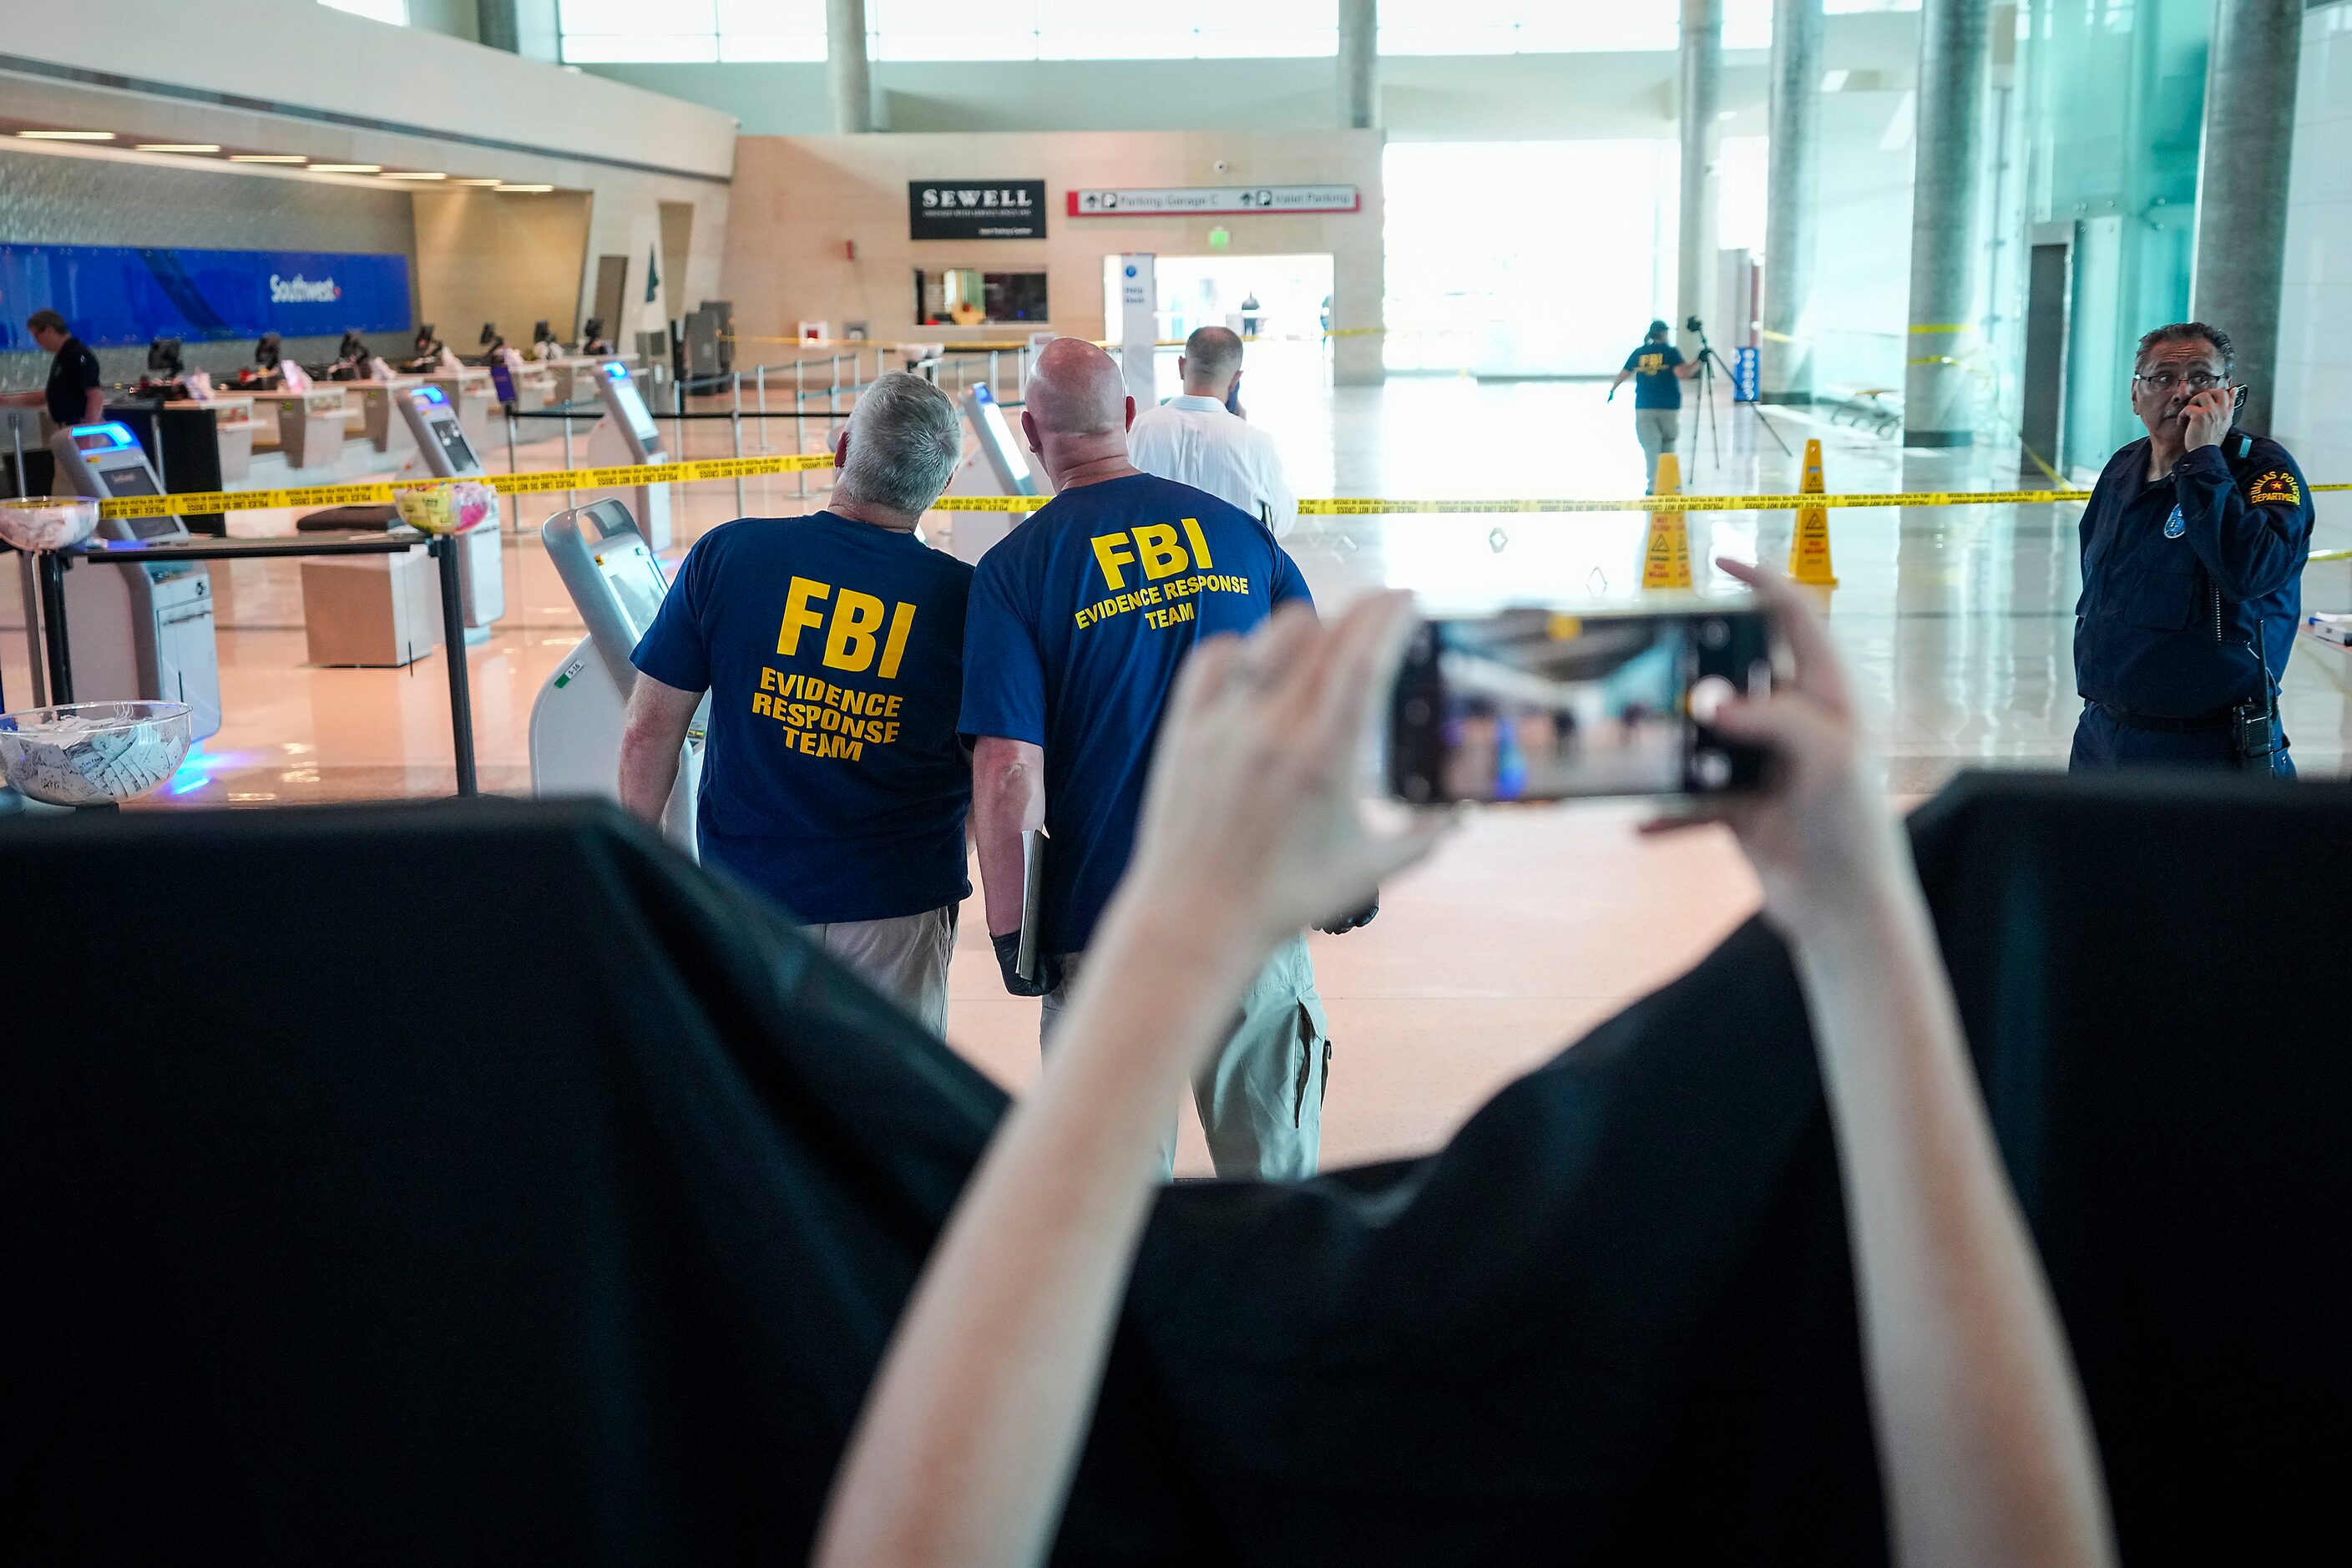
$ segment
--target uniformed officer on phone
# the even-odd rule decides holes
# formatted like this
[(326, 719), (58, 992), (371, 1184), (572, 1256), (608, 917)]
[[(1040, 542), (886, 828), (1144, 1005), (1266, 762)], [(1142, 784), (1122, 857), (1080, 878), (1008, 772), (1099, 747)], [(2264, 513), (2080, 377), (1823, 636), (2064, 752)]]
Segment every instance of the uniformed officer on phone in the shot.
[(2074, 649), (2077, 688), (2084, 702), (2069, 763), (2075, 769), (2157, 764), (2215, 766), (2294, 777), (2276, 700), (2300, 619), (2300, 584), (2315, 516), (2302, 472), (2284, 447), (2235, 426), (2242, 389), (2231, 384), (2231, 339), (2205, 322), (2158, 327), (2139, 342), (2131, 401), (2148, 434), (2118, 451), (2102, 472), (2080, 524), (2084, 588), (2077, 608)]

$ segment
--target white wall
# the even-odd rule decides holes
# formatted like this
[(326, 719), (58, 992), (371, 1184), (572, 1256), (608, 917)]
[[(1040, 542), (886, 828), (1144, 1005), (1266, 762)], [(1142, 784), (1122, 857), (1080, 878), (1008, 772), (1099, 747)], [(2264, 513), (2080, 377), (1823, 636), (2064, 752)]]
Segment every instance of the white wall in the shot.
[[(2352, 320), (2352, 160), (2343, 150), (2352, 142), (2352, 4), (2337, 4), (2309, 12), (2305, 22), (2287, 228), (2275, 394), (2276, 437), (2294, 453), (2312, 482), (2352, 481), (2352, 353), (2345, 346), (2344, 323)], [(2315, 497), (2324, 535), (2321, 547), (2344, 547), (2341, 531), (2352, 525), (2352, 493)]]
[[(480, 137), (721, 178), (730, 171), (735, 125), (728, 114), (597, 77), (551, 67), (427, 30), (388, 26), (306, 0), (210, 0), (193, 7), (180, 0), (84, 0), (51, 5), (11, 2), (6, 8), (5, 53), (52, 64), (376, 119), (463, 137)], [(354, 99), (373, 82), (376, 95)]]

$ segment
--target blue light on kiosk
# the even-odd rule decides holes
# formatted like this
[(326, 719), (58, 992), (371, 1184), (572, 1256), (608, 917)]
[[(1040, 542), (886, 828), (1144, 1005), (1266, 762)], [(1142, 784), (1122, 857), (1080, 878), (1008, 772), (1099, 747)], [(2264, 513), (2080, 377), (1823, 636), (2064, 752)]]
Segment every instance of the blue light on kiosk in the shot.
[(412, 389), (411, 396), (419, 405), (446, 405), (446, 395), (438, 386), (428, 384)]
[(604, 368), (604, 373), (608, 379), (618, 381), (629, 380), (630, 373), (626, 366), (617, 362), (608, 362)]
[(69, 437), (77, 447), (83, 451), (133, 449), (137, 447), (136, 439), (126, 426), (119, 422), (106, 422), (99, 424), (73, 426), (68, 431)]

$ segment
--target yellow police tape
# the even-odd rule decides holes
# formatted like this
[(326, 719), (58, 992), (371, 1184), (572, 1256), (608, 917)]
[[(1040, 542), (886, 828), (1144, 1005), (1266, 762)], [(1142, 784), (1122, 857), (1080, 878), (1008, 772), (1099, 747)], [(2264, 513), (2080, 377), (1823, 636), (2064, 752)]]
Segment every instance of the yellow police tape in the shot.
[[(794, 471), (832, 468), (835, 459), (831, 454), (693, 460), (662, 465), (636, 465), (482, 476), (467, 482), (482, 482), (501, 494), (541, 493), (557, 490), (617, 488), (755, 477)], [(198, 492), (108, 500), (100, 503), (101, 516), (130, 518), (284, 508), (308, 509), (392, 503), (395, 489), (411, 489), (460, 481), (422, 479), (288, 489)]]
[[(2073, 489), (1971, 491), (1859, 492), (1829, 494), (1683, 495), (1624, 498), (1392, 500), (1373, 498), (1307, 499), (1297, 503), (1306, 516), (1433, 515), (1727, 511), (2030, 504), (2085, 501), (2091, 492)], [(832, 468), (831, 454), (806, 454), (489, 475), (475, 480), (508, 495), (740, 479)], [(421, 479), (291, 489), (197, 492), (109, 500), (100, 503), (103, 517), (138, 517), (285, 508), (305, 509), (392, 503), (394, 489), (457, 482)], [(946, 511), (1032, 511), (1044, 508), (1050, 497), (942, 496), (932, 509)], [(2352, 491), (2352, 482), (2307, 486), (2310, 492)]]

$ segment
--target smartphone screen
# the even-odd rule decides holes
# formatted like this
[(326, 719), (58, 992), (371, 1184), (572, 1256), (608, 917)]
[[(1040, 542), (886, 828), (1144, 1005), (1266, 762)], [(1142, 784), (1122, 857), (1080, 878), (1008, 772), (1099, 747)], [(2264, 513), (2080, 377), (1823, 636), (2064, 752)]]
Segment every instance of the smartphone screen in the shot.
[(1751, 604), (1668, 611), (1580, 613), (1544, 606), (1516, 607), (1475, 617), (1433, 617), (1416, 629), (1392, 694), (1389, 731), (1389, 782), (1399, 797), (1417, 803), (1538, 801), (1606, 796), (1710, 793), (1756, 787), (1764, 771), (1760, 752), (1725, 742), (1693, 716), (1714, 697), (1770, 690), (1773, 641), (1768, 617)]

